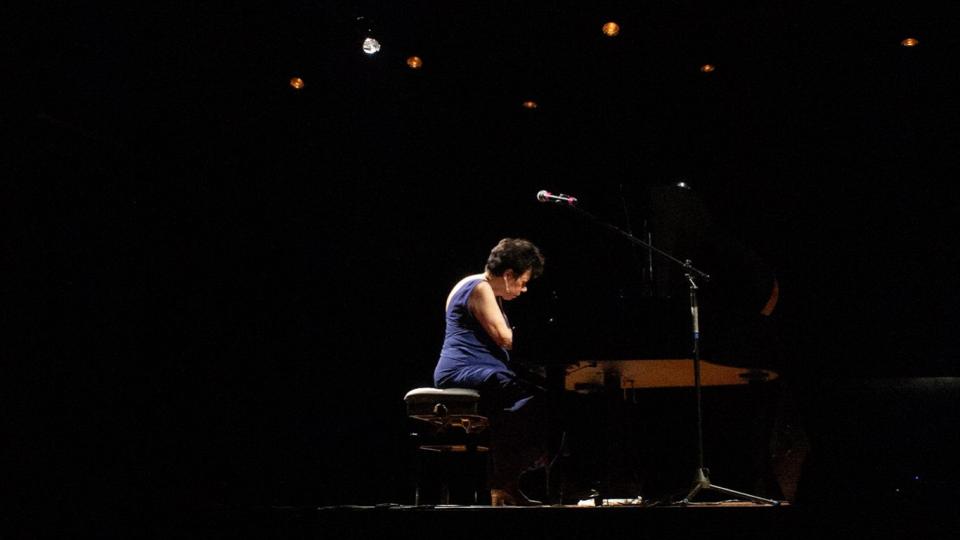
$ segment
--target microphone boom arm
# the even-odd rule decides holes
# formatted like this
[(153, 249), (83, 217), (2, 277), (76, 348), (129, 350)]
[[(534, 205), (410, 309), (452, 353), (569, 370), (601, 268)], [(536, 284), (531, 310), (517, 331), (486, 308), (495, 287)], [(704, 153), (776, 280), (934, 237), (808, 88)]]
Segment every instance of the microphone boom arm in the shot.
[[(693, 266), (691, 260), (687, 259), (683, 261), (664, 251), (655, 247), (650, 243), (640, 239), (608, 222), (602, 220), (591, 213), (571, 203), (566, 205), (595, 223), (605, 228), (621, 235), (634, 244), (641, 246), (666, 258), (681, 266), (687, 274), (694, 274), (708, 282), (711, 278), (709, 274)], [(570, 197), (575, 201), (577, 199)]]

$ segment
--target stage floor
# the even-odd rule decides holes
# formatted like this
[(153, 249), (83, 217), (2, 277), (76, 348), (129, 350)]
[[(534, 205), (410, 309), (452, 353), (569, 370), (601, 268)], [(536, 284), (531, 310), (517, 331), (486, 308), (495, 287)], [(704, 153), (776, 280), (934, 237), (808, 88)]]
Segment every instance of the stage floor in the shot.
[(862, 538), (953, 538), (958, 516), (948, 503), (941, 507), (881, 506), (862, 502), (819, 506), (815, 508), (792, 505), (771, 506), (736, 501), (680, 505), (562, 506), (507, 507), (473, 506), (409, 506), (393, 504), (370, 506), (331, 506), (319, 508), (282, 507), (221, 510), (205, 522), (206, 532), (201, 536), (228, 537), (251, 535), (262, 538), (377, 538), (455, 539), (548, 538), (618, 539), (735, 538), (820, 539), (829, 537)]

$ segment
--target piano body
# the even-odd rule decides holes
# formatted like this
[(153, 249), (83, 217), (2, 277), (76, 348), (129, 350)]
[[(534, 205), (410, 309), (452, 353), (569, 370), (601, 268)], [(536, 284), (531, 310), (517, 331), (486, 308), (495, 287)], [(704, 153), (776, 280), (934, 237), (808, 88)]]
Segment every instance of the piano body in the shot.
[[(516, 357), (543, 366), (554, 401), (556, 431), (564, 433), (569, 461), (566, 479), (574, 478), (570, 492), (596, 491), (613, 498), (664, 497), (688, 489), (697, 467), (696, 402), (693, 390), (692, 327), (686, 282), (681, 269), (618, 236), (584, 222), (548, 223), (559, 240), (542, 242), (548, 258), (547, 273), (530, 288), (529, 308), (510, 316), (522, 332)], [(675, 186), (662, 186), (648, 190), (643, 231), (632, 233), (645, 240), (647, 232), (654, 245), (711, 273), (711, 281), (698, 283), (706, 467), (716, 467), (716, 483), (763, 495), (785, 498), (796, 486), (774, 478), (771, 454), (776, 452), (773, 434), (783, 408), (779, 386), (779, 356), (773, 316), (779, 291), (775, 275), (759, 256), (714, 228), (693, 191)]]

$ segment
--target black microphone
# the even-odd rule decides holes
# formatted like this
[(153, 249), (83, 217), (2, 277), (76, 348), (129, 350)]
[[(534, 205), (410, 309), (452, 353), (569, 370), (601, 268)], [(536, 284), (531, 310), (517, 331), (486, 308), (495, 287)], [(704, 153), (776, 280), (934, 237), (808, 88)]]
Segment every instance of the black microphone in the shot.
[(538, 192), (536, 197), (538, 201), (543, 202), (566, 203), (570, 205), (575, 205), (578, 201), (578, 199), (572, 196), (566, 195), (561, 193), (556, 195), (544, 190)]

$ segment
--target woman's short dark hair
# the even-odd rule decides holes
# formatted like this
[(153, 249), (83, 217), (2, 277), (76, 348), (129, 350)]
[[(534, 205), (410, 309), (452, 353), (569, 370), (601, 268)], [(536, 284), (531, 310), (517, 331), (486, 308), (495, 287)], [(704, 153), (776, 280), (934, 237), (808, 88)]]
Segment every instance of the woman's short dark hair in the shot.
[(504, 238), (492, 249), (486, 263), (486, 269), (495, 276), (503, 275), (508, 270), (512, 270), (518, 276), (531, 269), (531, 278), (536, 278), (542, 274), (544, 263), (544, 258), (537, 247), (529, 241), (524, 239)]

